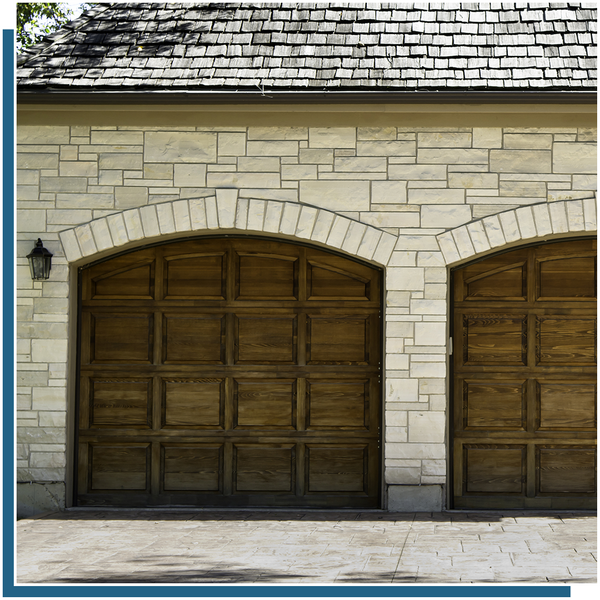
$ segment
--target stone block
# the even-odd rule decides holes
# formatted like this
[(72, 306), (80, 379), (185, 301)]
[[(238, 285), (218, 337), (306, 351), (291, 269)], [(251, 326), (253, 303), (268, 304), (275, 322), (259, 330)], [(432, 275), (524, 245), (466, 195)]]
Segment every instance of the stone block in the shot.
[(310, 164), (301, 164), (299, 165), (282, 165), (281, 170), (281, 177), (285, 180), (304, 180), (308, 179), (315, 180), (317, 179), (317, 166)]
[(408, 411), (395, 411), (389, 410), (385, 412), (385, 421), (386, 427), (406, 427), (408, 424)]
[(99, 145), (103, 144), (125, 146), (130, 145), (138, 146), (143, 144), (144, 138), (144, 132), (140, 131), (92, 130), (91, 133), (91, 144), (95, 144)]
[(424, 377), (433, 378), (444, 378), (447, 374), (446, 364), (439, 362), (417, 362), (411, 359), (410, 370), (410, 376), (416, 378)]
[(327, 241), (327, 245), (337, 248), (341, 248), (344, 240), (349, 228), (351, 221), (345, 217), (339, 216), (335, 216)]
[(387, 172), (387, 160), (378, 156), (372, 157), (341, 156), (336, 158), (333, 164), (333, 168), (337, 171), (345, 171), (353, 173), (358, 172), (371, 173), (375, 171)]
[(597, 191), (597, 174), (592, 175), (573, 175), (572, 182), (572, 190), (590, 190)]
[(542, 182), (506, 181), (504, 180), (500, 182), (499, 188), (500, 196), (527, 197), (531, 197), (546, 198), (547, 191), (546, 184)]
[(70, 133), (69, 126), (51, 126), (29, 125), (19, 125), (17, 128), (17, 144), (33, 144), (37, 145), (46, 144), (68, 144), (70, 140)]
[(267, 203), (263, 227), (263, 231), (267, 232), (278, 233), (284, 205), (284, 203), (269, 201)]
[(140, 208), (140, 213), (142, 225), (144, 232), (144, 237), (154, 237), (160, 235), (160, 231), (156, 209), (156, 206), (152, 205), (148, 206), (144, 206)]
[(206, 176), (207, 168), (206, 164), (174, 164), (173, 185), (176, 187), (204, 187), (206, 184)]
[(388, 500), (387, 507), (389, 511), (406, 512), (439, 512), (443, 510), (443, 487), (439, 485), (388, 485)]
[(401, 403), (418, 402), (419, 397), (418, 382), (416, 379), (410, 379), (388, 378), (386, 381), (386, 388), (385, 403), (403, 402)]
[(187, 200), (176, 200), (173, 204), (173, 217), (175, 220), (175, 231), (188, 231), (192, 228), (189, 205)]
[(357, 127), (357, 140), (396, 140), (397, 136), (397, 131), (395, 127)]
[(467, 227), (461, 227), (452, 231), (453, 236), (456, 244), (456, 247), (462, 259), (475, 255), (475, 252)]
[(58, 164), (59, 158), (57, 153), (39, 153), (19, 152), (17, 155), (17, 169), (49, 169), (54, 170), (58, 169)]
[(514, 211), (507, 211), (499, 215), (500, 222), (503, 230), (506, 241), (509, 242), (517, 241), (521, 239), (520, 231), (518, 227), (518, 223)]
[(457, 227), (470, 221), (471, 219), (471, 210), (470, 206), (464, 205), (441, 205), (437, 206), (431, 205), (424, 205), (421, 211), (421, 227), (431, 227), (447, 229)]
[(47, 386), (48, 384), (48, 373), (46, 370), (34, 371), (24, 371), (19, 368), (17, 370), (16, 383), (17, 387), (22, 388), (26, 387)]
[(41, 513), (52, 511), (62, 511), (65, 507), (65, 484), (61, 482), (43, 483), (37, 483), (28, 481), (25, 483), (18, 483), (16, 488), (17, 496), (17, 519), (29, 518)]
[(490, 150), (490, 170), (499, 173), (552, 173), (552, 152), (544, 150)]
[(280, 188), (280, 177), (279, 173), (245, 173), (236, 172), (232, 173), (207, 173), (207, 186), (216, 188), (220, 187), (243, 188), (267, 188), (269, 187)]
[(553, 233), (565, 233), (569, 231), (568, 221), (565, 206), (563, 203), (551, 203), (548, 205), (553, 231)]
[(40, 177), (40, 191), (56, 193), (61, 192), (86, 192), (88, 184), (87, 178), (81, 177)]
[(66, 389), (63, 387), (34, 387), (32, 390), (32, 410), (65, 411), (67, 407), (66, 402)]
[[(326, 243), (327, 239), (329, 236), (335, 217), (334, 213), (323, 210), (317, 210), (317, 216), (310, 234), (310, 239), (317, 242)], [(305, 207), (307, 211), (309, 207)]]
[(426, 412), (408, 411), (408, 430), (409, 442), (426, 443), (438, 443), (443, 444), (445, 440), (446, 418), (445, 413), (439, 412)]
[(300, 212), (300, 205), (291, 203), (285, 203), (284, 205), (283, 212), (279, 227), (279, 232), (288, 235), (293, 235), (296, 229), (297, 224)]
[(40, 234), (46, 231), (46, 211), (42, 210), (17, 210), (17, 231), (22, 233), (29, 232)]
[(36, 185), (17, 185), (17, 194), (16, 196), (18, 201), (23, 201), (34, 202), (39, 200), (39, 187)]
[(59, 234), (65, 256), (71, 263), (83, 257), (78, 243), (77, 238), (73, 230), (67, 230)]
[(488, 151), (484, 149), (468, 149), (454, 148), (451, 153), (446, 149), (423, 149), (419, 148), (417, 154), (417, 161), (421, 164), (427, 163), (442, 164), (459, 164), (463, 165), (476, 164), (488, 164)]
[(473, 138), (472, 144), (474, 148), (502, 148), (502, 142), (503, 132), (501, 128), (479, 128), (475, 127), (472, 134)]
[(356, 129), (352, 127), (313, 127), (309, 129), (309, 148), (356, 148)]
[(585, 230), (584, 217), (583, 205), (582, 201), (573, 201), (566, 203), (567, 215), (569, 226), (569, 231), (581, 231)]
[(446, 326), (444, 322), (432, 323), (423, 322), (421, 323), (415, 323), (415, 345), (420, 346), (446, 346)]
[(419, 291), (424, 289), (424, 269), (416, 267), (388, 267), (386, 274), (386, 288), (389, 290), (414, 290)]
[(218, 152), (219, 156), (243, 156), (246, 152), (246, 133), (220, 132), (218, 135)]
[(382, 232), (371, 227), (367, 227), (357, 251), (357, 255), (370, 260), (373, 256), (376, 250), (382, 235)]
[(422, 133), (418, 133), (418, 144), (419, 148), (470, 148), (471, 146), (472, 137), (471, 133), (455, 132), (424, 132)]
[(233, 228), (235, 223), (237, 208), (238, 189), (216, 189), (216, 200), (219, 224), (220, 228)]
[(301, 181), (299, 190), (301, 202), (334, 211), (361, 211), (368, 210), (370, 201), (370, 187), (368, 181), (362, 181), (358, 180), (354, 181)]
[(286, 126), (282, 127), (278, 126), (273, 126), (263, 127), (256, 126), (248, 128), (248, 139), (253, 140), (308, 140), (308, 128), (304, 127)]
[(584, 199), (583, 202), (584, 215), (585, 231), (595, 231), (597, 227), (596, 204), (595, 199)]
[(388, 484), (404, 484), (408, 485), (415, 484), (420, 484), (421, 474), (421, 469), (419, 465), (418, 467), (391, 467), (385, 469), (385, 482)]
[(494, 173), (459, 172), (448, 173), (448, 184), (450, 188), (463, 188), (468, 190), (475, 189), (492, 189), (498, 187), (498, 174)]
[(147, 179), (162, 180), (168, 181), (173, 179), (174, 169), (174, 164), (156, 163), (146, 163), (143, 167), (143, 178)]
[(279, 157), (240, 157), (238, 160), (238, 172), (257, 172), (261, 173), (268, 172), (279, 172), (281, 166)]
[(298, 141), (249, 141), (247, 144), (247, 156), (297, 156), (299, 151)]
[(143, 156), (141, 153), (103, 153), (99, 155), (99, 168), (102, 170), (142, 170)]
[(334, 157), (332, 149), (301, 148), (299, 152), (299, 162), (305, 164), (313, 164), (332, 165)]
[(107, 221), (104, 219), (98, 219), (91, 222), (90, 224), (98, 250), (100, 251), (108, 249), (113, 247), (113, 243)]
[(418, 181), (429, 180), (445, 180), (447, 176), (447, 169), (445, 165), (427, 164), (406, 165), (402, 164), (390, 164), (388, 168), (389, 179), (404, 180), (414, 180)]
[(373, 204), (403, 204), (407, 202), (407, 195), (406, 182), (402, 181), (371, 181), (371, 200)]
[(597, 170), (597, 151), (596, 144), (590, 143), (555, 143), (553, 147), (552, 160), (553, 173), (589, 173), (594, 174)]
[(217, 155), (217, 134), (205, 132), (159, 132), (145, 132), (144, 156), (145, 162), (179, 163), (216, 163)]
[(361, 212), (360, 217), (360, 221), (379, 228), (388, 227), (405, 227), (407, 228), (418, 227), (420, 223), (420, 216), (418, 212), (387, 212), (379, 211), (377, 212)]
[(459, 204), (465, 202), (465, 190), (457, 188), (413, 188), (408, 190), (408, 204), (432, 204), (436, 205), (441, 204)]
[(191, 230), (197, 230), (206, 229), (207, 225), (206, 216), (205, 203), (205, 199), (190, 199), (189, 203), (191, 226)]
[(390, 157), (409, 156), (414, 157), (416, 153), (416, 143), (413, 141), (362, 141), (356, 143), (357, 151), (357, 156), (362, 157), (367, 156)]
[(64, 177), (70, 177), (74, 176), (79, 177), (98, 177), (98, 163), (89, 161), (65, 161), (61, 160), (59, 164), (59, 176)]
[(248, 217), (247, 226), (248, 230), (262, 231), (263, 229), (264, 218), (266, 207), (266, 201), (260, 200), (250, 200), (248, 207)]
[(144, 233), (140, 214), (138, 209), (133, 209), (122, 212), (128, 239), (133, 240), (143, 239)]
[(57, 452), (31, 452), (29, 460), (29, 466), (32, 468), (57, 468), (66, 466), (65, 454)]
[(397, 371), (395, 370), (404, 371), (409, 368), (409, 359), (408, 355), (402, 354), (387, 353), (385, 359), (385, 366), (388, 371)]
[(522, 134), (514, 134), (508, 133), (504, 135), (504, 149), (537, 149), (548, 150), (552, 148), (553, 138), (552, 134), (530, 134), (526, 133)]
[(148, 204), (148, 187), (127, 186), (125, 187), (119, 187), (115, 189), (115, 198), (116, 208), (121, 209), (125, 209), (143, 206)]
[(96, 210), (105, 209), (113, 209), (115, 200), (114, 194), (110, 193), (58, 193), (56, 197), (56, 208), (63, 209), (77, 208), (76, 209), (88, 208)]

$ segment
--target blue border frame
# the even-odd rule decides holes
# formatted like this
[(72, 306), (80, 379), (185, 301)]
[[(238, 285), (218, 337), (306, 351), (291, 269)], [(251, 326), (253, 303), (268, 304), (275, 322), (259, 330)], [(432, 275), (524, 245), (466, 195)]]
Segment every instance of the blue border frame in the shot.
[(109, 586), (105, 585), (79, 586), (32, 585), (14, 586), (13, 579), (15, 573), (14, 556), (14, 485), (14, 425), (15, 409), (13, 400), (15, 391), (14, 366), (14, 291), (15, 258), (14, 254), (15, 234), (14, 228), (15, 192), (15, 43), (14, 30), (4, 29), (3, 34), (2, 84), (3, 89), (3, 291), (3, 486), (3, 597), (177, 597), (359, 597), (436, 597), (451, 598), (494, 597), (571, 598), (571, 587), (567, 585), (555, 586), (493, 585), (393, 585), (270, 586), (199, 585), (195, 586)]

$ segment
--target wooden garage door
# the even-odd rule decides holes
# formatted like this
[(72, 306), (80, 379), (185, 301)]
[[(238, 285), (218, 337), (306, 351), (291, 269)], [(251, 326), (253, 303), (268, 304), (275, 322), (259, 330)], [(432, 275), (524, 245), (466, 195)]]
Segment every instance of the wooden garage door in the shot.
[(245, 506), (378, 507), (380, 494), (380, 271), (339, 256), (304, 246), (250, 238), (215, 238), (174, 243), (140, 250), (97, 264), (81, 271), (81, 307), (79, 384), (77, 504), (82, 505), (141, 506)]
[(596, 498), (596, 240), (577, 240), (525, 248), (492, 257), (457, 270), (453, 275), (454, 286), (453, 477), (454, 508), (595, 508)]

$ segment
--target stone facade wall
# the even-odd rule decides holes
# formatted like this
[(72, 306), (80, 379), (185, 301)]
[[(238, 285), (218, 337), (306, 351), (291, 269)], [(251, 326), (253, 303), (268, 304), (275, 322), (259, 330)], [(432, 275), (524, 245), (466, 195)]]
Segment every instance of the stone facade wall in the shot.
[[(18, 481), (59, 485), (66, 480), (67, 409), (69, 344), (74, 343), (75, 315), (69, 315), (69, 298), (76, 292), (68, 264), (83, 264), (101, 254), (170, 236), (233, 230), (259, 232), (328, 246), (386, 267), (385, 328), (385, 481), (389, 486), (389, 508), (430, 510), (441, 509), (447, 470), (448, 266), (496, 249), (540, 239), (596, 231), (596, 130), (571, 128), (245, 127), (153, 127), (61, 126), (23, 126), (18, 129), (17, 300), (18, 340)], [(48, 282), (31, 282), (26, 257), (38, 236), (54, 254), (52, 274)], [(65, 502), (54, 486), (51, 504)]]

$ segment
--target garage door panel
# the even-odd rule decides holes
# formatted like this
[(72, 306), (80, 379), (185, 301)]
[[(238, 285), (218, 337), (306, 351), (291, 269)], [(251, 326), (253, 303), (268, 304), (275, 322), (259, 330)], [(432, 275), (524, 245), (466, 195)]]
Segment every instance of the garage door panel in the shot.
[(90, 444), (89, 450), (90, 466), (89, 470), (90, 476), (90, 490), (97, 491), (119, 490), (124, 491), (142, 490), (149, 491), (150, 456), (150, 444), (116, 444)]
[(499, 429), (516, 431), (526, 429), (526, 381), (470, 380), (462, 380), (461, 385), (463, 412), (463, 421), (462, 425), (464, 430), (480, 430)]
[(588, 256), (580, 257), (576, 256), (565, 258), (548, 258), (544, 260), (539, 260), (537, 265), (539, 282), (537, 292), (539, 300), (565, 300), (592, 299), (596, 298), (596, 260), (594, 256)]
[(465, 314), (463, 318), (463, 341), (464, 365), (525, 365), (527, 361), (527, 315), (477, 314)]
[(91, 324), (91, 349), (90, 354), (92, 363), (151, 363), (153, 347), (153, 315), (143, 314), (134, 315), (130, 314), (121, 315), (106, 313), (92, 315)]
[(197, 429), (224, 429), (225, 393), (225, 379), (203, 379), (181, 378), (173, 379), (165, 378), (162, 382), (162, 428)]
[(566, 494), (570, 495), (585, 494), (593, 495), (596, 491), (596, 449), (592, 447), (583, 448), (564, 446), (537, 446), (536, 451), (536, 462), (538, 477), (538, 490), (540, 494)]
[(137, 379), (100, 379), (92, 378), (90, 382), (90, 412), (91, 420), (90, 427), (95, 428), (109, 427), (114, 428), (135, 428), (146, 429), (151, 427), (152, 385), (152, 379), (141, 380)]
[(309, 300), (355, 300), (359, 299), (370, 300), (370, 280), (359, 275), (342, 270), (331, 266), (308, 261), (308, 296)]
[(239, 275), (237, 281), (236, 300), (298, 300), (298, 259), (294, 257), (273, 255), (241, 254), (237, 254)]
[(323, 381), (319, 380), (307, 380), (307, 430), (369, 430), (369, 380), (354, 381), (340, 380)]
[(583, 364), (596, 365), (596, 319), (592, 318), (562, 317), (537, 317), (537, 362), (541, 365), (574, 365)]
[(295, 364), (297, 353), (297, 316), (283, 317), (269, 317), (237, 316), (236, 355), (235, 364)]
[(234, 492), (253, 493), (270, 492), (295, 493), (295, 456), (296, 450), (295, 445), (280, 444), (234, 444)]
[(525, 494), (527, 449), (526, 445), (463, 445), (463, 490), (465, 495), (470, 493), (501, 494)]
[(162, 470), (162, 490), (167, 491), (208, 492), (222, 492), (223, 488), (222, 474), (223, 470), (223, 444), (163, 444), (161, 448)]
[(224, 315), (206, 315), (164, 314), (163, 319), (163, 360), (165, 364), (224, 364), (226, 360), (225, 338), (226, 332), (226, 320)]
[(180, 256), (171, 256), (165, 259), (164, 268), (164, 299), (193, 299), (216, 300), (226, 299), (226, 254), (222, 252), (213, 254), (196, 254)]
[(308, 364), (349, 364), (364, 365), (369, 364), (370, 355), (369, 350), (369, 340), (368, 319), (361, 317), (341, 316), (337, 317), (309, 315), (308, 320), (308, 341), (307, 358)]
[(296, 402), (296, 380), (276, 380), (257, 379), (253, 380), (234, 380), (234, 428), (239, 429), (249, 428), (254, 429), (273, 429), (292, 430), (296, 429), (296, 417), (297, 413)]
[(345, 445), (307, 444), (306, 451), (306, 458), (308, 465), (307, 474), (308, 478), (307, 489), (309, 493), (325, 492), (332, 493), (343, 493), (347, 492), (366, 493), (367, 485), (368, 461), (368, 445), (343, 446)]
[(596, 426), (596, 385), (591, 382), (569, 382), (537, 381), (537, 395), (539, 415), (537, 431), (594, 431)]
[(465, 287), (465, 299), (477, 300), (478, 299), (524, 301), (527, 297), (527, 271), (525, 262), (521, 262), (516, 264), (505, 265), (495, 268), (491, 264), (489, 270), (477, 274), (465, 279), (464, 283)]
[(96, 299), (154, 299), (154, 291), (155, 261), (147, 260), (136, 264), (117, 267), (113, 270), (95, 277), (91, 282), (91, 298)]

